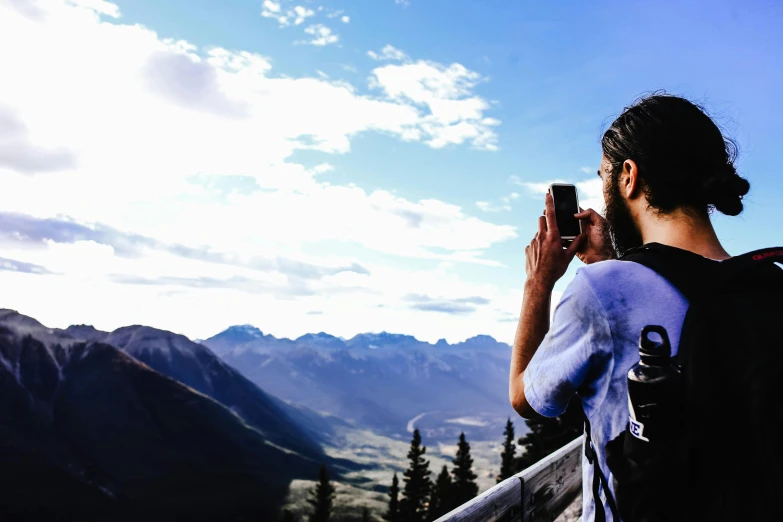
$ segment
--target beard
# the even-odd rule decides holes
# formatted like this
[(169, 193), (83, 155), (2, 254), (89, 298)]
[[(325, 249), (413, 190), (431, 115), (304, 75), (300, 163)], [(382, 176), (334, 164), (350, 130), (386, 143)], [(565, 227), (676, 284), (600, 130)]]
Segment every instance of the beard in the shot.
[(609, 189), (606, 195), (606, 202), (605, 217), (607, 226), (603, 228), (603, 233), (605, 244), (612, 244), (619, 258), (629, 250), (643, 245), (642, 237), (631, 215), (629, 207), (620, 193), (618, 179), (610, 179)]

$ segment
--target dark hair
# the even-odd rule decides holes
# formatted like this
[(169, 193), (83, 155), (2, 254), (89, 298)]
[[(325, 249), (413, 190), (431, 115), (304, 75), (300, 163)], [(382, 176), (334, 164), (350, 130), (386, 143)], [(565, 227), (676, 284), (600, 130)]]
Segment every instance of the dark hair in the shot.
[(743, 209), (742, 197), (749, 192), (750, 183), (738, 175), (734, 166), (738, 151), (736, 143), (724, 135), (703, 108), (683, 98), (667, 94), (655, 93), (639, 100), (625, 109), (604, 134), (601, 141), (604, 156), (611, 165), (612, 182), (616, 182), (626, 160), (634, 160), (643, 183), (642, 187), (649, 205), (660, 213), (669, 213), (679, 207), (707, 213), (713, 208), (727, 215), (738, 215)]

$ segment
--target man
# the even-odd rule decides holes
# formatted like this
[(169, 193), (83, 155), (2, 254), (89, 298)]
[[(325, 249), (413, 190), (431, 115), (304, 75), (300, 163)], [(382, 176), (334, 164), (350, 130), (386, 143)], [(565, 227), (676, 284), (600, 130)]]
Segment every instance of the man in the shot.
[[(589, 421), (598, 466), (611, 490), (612, 477), (606, 464), (604, 447), (625, 429), (628, 417), (626, 372), (639, 360), (638, 341), (642, 326), (655, 323), (667, 328), (675, 355), (688, 302), (666, 279), (640, 264), (616, 260), (631, 248), (654, 242), (720, 262), (730, 257), (719, 241), (709, 218), (713, 208), (727, 215), (738, 215), (750, 184), (733, 169), (737, 149), (701, 108), (682, 98), (668, 95), (651, 95), (626, 108), (602, 137), (602, 158), (598, 174), (604, 183), (605, 219), (590, 208), (575, 216), (583, 221), (583, 232), (566, 249), (562, 246), (550, 195), (546, 196), (544, 216), (539, 218), (538, 231), (526, 251), (526, 280), (521, 314), (513, 349), (509, 390), (512, 407), (524, 418), (559, 416), (576, 393)], [(597, 501), (601, 502), (607, 521), (613, 518), (604, 486), (595, 501), (592, 490), (594, 467), (583, 458), (583, 520), (594, 521)], [(579, 269), (555, 309), (551, 329), (549, 304), (553, 287), (576, 255), (588, 266)]]

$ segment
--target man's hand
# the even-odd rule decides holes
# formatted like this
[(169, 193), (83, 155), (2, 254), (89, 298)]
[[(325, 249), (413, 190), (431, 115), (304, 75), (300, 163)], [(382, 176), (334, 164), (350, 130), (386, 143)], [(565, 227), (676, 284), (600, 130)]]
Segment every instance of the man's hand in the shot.
[(570, 246), (564, 249), (556, 220), (554, 206), (551, 195), (547, 193), (545, 203), (546, 207), (543, 216), (539, 218), (538, 231), (525, 251), (527, 280), (524, 287), (522, 308), (512, 351), (509, 386), (509, 396), (512, 407), (523, 417), (532, 418), (538, 415), (527, 401), (524, 390), (523, 374), (528, 364), (543, 340), (549, 328), (549, 318), (551, 293), (555, 283), (565, 272), (585, 238), (583, 233), (577, 236)]
[(582, 221), (583, 234), (586, 238), (576, 253), (577, 257), (586, 264), (588, 264), (609, 259), (614, 259), (617, 257), (611, 244), (607, 244), (603, 231), (606, 226), (606, 222), (604, 218), (593, 209), (582, 210), (580, 207), (580, 212), (574, 216)]
[(551, 195), (546, 194), (544, 216), (539, 217), (538, 231), (529, 245), (525, 248), (527, 283), (538, 285), (545, 291), (551, 291), (556, 281), (563, 276), (569, 264), (583, 243), (585, 234), (581, 234), (564, 250), (556, 220), (554, 206)]

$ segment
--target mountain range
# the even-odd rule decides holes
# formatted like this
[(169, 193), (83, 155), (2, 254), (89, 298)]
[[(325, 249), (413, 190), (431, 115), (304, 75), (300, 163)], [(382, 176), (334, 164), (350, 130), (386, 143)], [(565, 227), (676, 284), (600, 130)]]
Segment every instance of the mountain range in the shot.
[(194, 342), (182, 335), (141, 325), (127, 326), (108, 333), (83, 324), (55, 330), (15, 311), (0, 309), (0, 464), (0, 519), (29, 520), (62, 517), (84, 520), (188, 519), (264, 520), (273, 516), (293, 479), (313, 479), (321, 462), (329, 466), (335, 479), (367, 467), (328, 456), (323, 448), (340, 446), (345, 429), (365, 429), (404, 441), (417, 426), (427, 441), (452, 444), (463, 430), (471, 440), (499, 440), (506, 418), (515, 414), (508, 404), (507, 385), (510, 346), (481, 335), (459, 343), (424, 343), (411, 336), (387, 333), (364, 333), (347, 340), (321, 332), (290, 339), (277, 338), (249, 325), (233, 326), (206, 340)]
[(329, 423), (312, 412), (292, 407), (264, 392), (201, 345), (171, 333), (140, 326), (125, 327), (108, 334), (83, 325), (62, 330), (50, 329), (16, 311), (0, 309), (0, 478), (0, 516), (12, 520), (70, 519), (87, 520), (167, 520), (176, 519), (199, 520), (264, 520), (274, 515), (293, 478), (313, 478), (322, 462), (336, 470), (356, 468), (350, 462), (327, 458), (316, 438), (328, 435)]
[(477, 336), (460, 343), (450, 344), (443, 339), (434, 344), (422, 342), (411, 336), (384, 332), (359, 334), (349, 340), (323, 333), (307, 334), (296, 339), (277, 338), (249, 325), (238, 325), (200, 342), (265, 390), (280, 398), (397, 438), (407, 438), (414, 423), (429, 438), (452, 443), (462, 430), (475, 439), (495, 440), (501, 436), (506, 418), (517, 416), (509, 404), (507, 380), (511, 347), (488, 336)]

